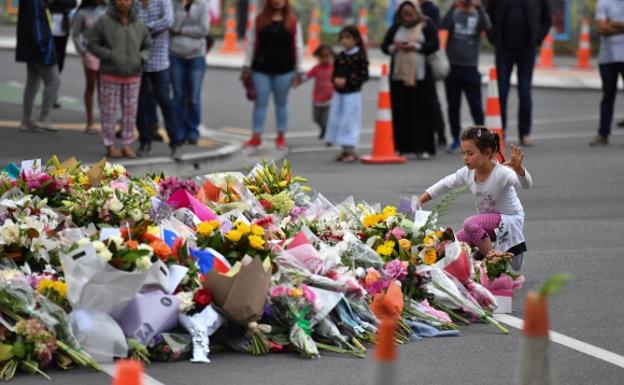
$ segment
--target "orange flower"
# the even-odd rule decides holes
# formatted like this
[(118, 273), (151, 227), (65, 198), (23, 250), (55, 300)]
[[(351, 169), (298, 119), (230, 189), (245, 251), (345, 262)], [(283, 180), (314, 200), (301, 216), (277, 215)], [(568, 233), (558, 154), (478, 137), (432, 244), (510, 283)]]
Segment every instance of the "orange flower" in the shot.
[(136, 250), (138, 246), (138, 243), (136, 241), (132, 240), (127, 240), (129, 241), (124, 242), (125, 246), (130, 249), (132, 250)]
[(170, 248), (164, 241), (160, 239), (156, 239), (151, 242), (150, 245), (152, 248), (155, 255), (162, 259), (166, 259), (172, 256), (173, 254), (171, 249)]
[(366, 284), (369, 285), (370, 285), (378, 281), (381, 277), (380, 273), (377, 270), (373, 269), (369, 269), (369, 270), (365, 279)]

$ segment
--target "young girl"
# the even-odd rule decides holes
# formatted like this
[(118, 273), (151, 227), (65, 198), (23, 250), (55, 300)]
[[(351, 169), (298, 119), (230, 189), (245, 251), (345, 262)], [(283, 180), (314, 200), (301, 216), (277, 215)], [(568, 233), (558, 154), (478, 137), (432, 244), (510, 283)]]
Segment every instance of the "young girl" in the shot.
[(524, 211), (516, 192), (517, 187), (529, 188), (532, 183), (531, 176), (522, 164), (525, 155), (519, 147), (513, 145), (510, 160), (501, 164), (495, 161), (496, 153), (500, 154), (498, 135), (485, 128), (476, 126), (462, 132), (460, 141), (465, 167), (446, 177), (427, 189), (419, 198), (422, 204), (458, 187), (468, 185), (474, 195), (478, 214), (465, 220), (463, 228), (457, 234), (457, 239), (479, 249), (480, 254), (486, 255), (495, 248), (501, 251), (513, 253), (512, 267), (515, 271), (520, 269), (523, 261), (523, 254), (526, 250), (525, 240), (522, 232), (524, 220)]
[(86, 81), (84, 95), (87, 122), (85, 132), (91, 134), (97, 133), (94, 123), (93, 114), (93, 95), (97, 85), (99, 66), (99, 59), (87, 50), (87, 35), (93, 27), (98, 19), (106, 12), (105, 0), (82, 0), (82, 1), (72, 21), (72, 37), (76, 50), (83, 59), (84, 72)]
[(323, 139), (325, 134), (331, 101), (334, 89), (332, 81), (333, 69), (333, 63), (335, 55), (334, 51), (329, 45), (323, 44), (316, 49), (313, 54), (318, 62), (306, 75), (305, 80), (315, 79), (313, 94), (313, 117), (314, 121), (320, 128), (320, 133), (319, 138)]
[[(133, 0), (113, 0), (106, 14), (98, 20), (88, 36), (88, 50), (100, 59), (100, 95), (101, 135), (109, 157), (114, 158), (123, 156), (135, 159), (136, 155), (131, 146), (135, 139), (136, 116), (141, 77), (143, 66), (149, 60), (152, 42), (148, 28), (138, 19), (137, 12), (133, 6)], [(123, 147), (121, 151), (114, 146), (115, 132), (117, 117), (117, 109), (120, 103), (123, 107), (122, 138)]]
[(347, 26), (342, 29), (339, 34), (340, 43), (344, 49), (337, 57), (334, 64), (333, 83), (336, 91), (332, 98), (325, 140), (328, 144), (338, 144), (342, 146), (342, 152), (335, 160), (341, 162), (354, 162), (358, 160), (355, 150), (360, 137), (362, 108), (361, 107), (361, 88), (364, 82), (368, 80), (368, 61), (363, 41), (359, 32), (355, 26)]

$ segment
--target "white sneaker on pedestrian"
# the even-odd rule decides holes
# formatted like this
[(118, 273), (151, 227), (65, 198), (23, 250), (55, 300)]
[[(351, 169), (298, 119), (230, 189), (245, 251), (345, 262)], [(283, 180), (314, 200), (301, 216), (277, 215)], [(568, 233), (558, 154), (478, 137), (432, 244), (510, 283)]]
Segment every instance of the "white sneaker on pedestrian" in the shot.
[(19, 127), (19, 130), (22, 131), (31, 131), (33, 128), (31, 122), (26, 121), (22, 121)]
[(58, 132), (58, 129), (54, 128), (50, 122), (46, 120), (39, 120), (34, 122), (33, 121), (32, 127), (36, 129), (38, 129), (49, 132)]
[(417, 158), (421, 160), (429, 160), (431, 157), (431, 155), (427, 152), (417, 153)]

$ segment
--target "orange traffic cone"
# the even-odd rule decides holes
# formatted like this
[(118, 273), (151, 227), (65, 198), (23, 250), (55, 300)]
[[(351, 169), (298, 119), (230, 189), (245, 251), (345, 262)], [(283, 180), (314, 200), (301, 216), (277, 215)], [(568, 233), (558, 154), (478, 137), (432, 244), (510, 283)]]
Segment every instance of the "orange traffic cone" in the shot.
[(307, 45), (306, 51), (306, 55), (311, 56), (316, 50), (320, 44), (320, 37), (321, 27), (319, 22), (320, 16), (320, 12), (318, 7), (314, 7), (312, 11), (311, 20), (309, 28), (308, 40)]
[(382, 75), (380, 79), (380, 86), (377, 109), (378, 108), (372, 152), (370, 156), (362, 157), (362, 162), (370, 164), (395, 163), (404, 163), (408, 160), (404, 157), (396, 155), (393, 136), (393, 128), (388, 76), (388, 64), (382, 65)]
[(236, 29), (235, 14), (235, 7), (231, 6), (227, 8), (226, 31), (224, 39), (224, 43), (220, 51), (222, 53), (226, 53), (231, 54), (240, 52), (240, 48), (238, 46)]
[(552, 376), (550, 368), (549, 353), (549, 332), (547, 308), (547, 297), (537, 292), (529, 292), (526, 299), (524, 325), (520, 351), (519, 364), (519, 370), (516, 382), (517, 385), (550, 385), (552, 382)]
[(579, 45), (577, 52), (577, 62), (576, 69), (592, 69), (590, 61), (591, 54), (590, 49), (590, 30), (589, 21), (585, 16), (582, 21), (582, 25), (580, 38)]
[(552, 27), (544, 40), (543, 44), (540, 51), (540, 57), (538, 65), (538, 68), (547, 69), (555, 69), (554, 58), (554, 51), (553, 46), (554, 40)]
[(503, 157), (506, 157), (505, 146), (505, 135), (502, 123), (500, 102), (499, 98), (497, 80), (497, 72), (495, 67), (491, 67), (489, 75), (488, 92), (486, 107), (486, 113), (485, 126), (491, 131), (495, 133), (499, 136), (499, 148), (500, 154), (497, 154), (497, 159), (499, 162), (503, 162)]
[(244, 47), (247, 47), (249, 39), (249, 35), (250, 35), (253, 22), (256, 18), (257, 14), (257, 9), (256, 2), (253, 0), (249, 2), (248, 9), (246, 24), (246, 29), (244, 41)]
[(112, 382), (112, 385), (143, 385), (143, 365), (140, 361), (134, 360), (119, 360), (116, 365), (115, 375)]
[(362, 40), (364, 44), (364, 46), (368, 48), (368, 37), (367, 16), (367, 11), (365, 7), (361, 7), (359, 11), (358, 25), (358, 29), (362, 38)]
[(440, 49), (445, 50), (446, 50), (447, 46), (448, 37), (449, 35), (449, 31), (444, 29), (440, 29), (438, 32), (439, 36), (439, 45)]
[(396, 344), (394, 339), (396, 326), (396, 320), (392, 318), (382, 318), (377, 333), (377, 341), (374, 356), (377, 363), (374, 367), (371, 379), (371, 385), (393, 385), (397, 383), (397, 370), (396, 366), (397, 354)]

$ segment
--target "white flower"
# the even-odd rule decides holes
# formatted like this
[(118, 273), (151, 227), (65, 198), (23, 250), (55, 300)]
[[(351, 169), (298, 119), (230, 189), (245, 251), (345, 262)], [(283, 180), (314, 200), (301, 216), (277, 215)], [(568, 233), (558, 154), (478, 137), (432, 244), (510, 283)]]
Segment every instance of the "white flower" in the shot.
[(122, 246), (124, 244), (124, 240), (122, 237), (118, 236), (111, 236), (109, 239), (109, 245), (111, 241), (112, 242), (115, 243), (118, 248)]
[(153, 254), (153, 248), (150, 246), (146, 244), (139, 244), (137, 248), (137, 250), (145, 250), (149, 251), (149, 254), (146, 256), (151, 257)]
[(107, 263), (111, 260), (113, 255), (112, 254), (108, 249), (105, 249), (99, 252), (100, 259), (102, 260), (102, 262), (106, 264)]
[(190, 310), (194, 307), (193, 297), (193, 293), (191, 292), (180, 292), (176, 294), (176, 296), (180, 302), (179, 308), (180, 312), (185, 313)]
[(102, 250), (106, 249), (106, 245), (101, 241), (97, 240), (98, 241), (94, 241), (92, 244), (94, 248), (97, 252), (101, 252)]
[(148, 270), (151, 266), (152, 264), (151, 260), (148, 256), (144, 256), (138, 259), (137, 259), (135, 263), (138, 270), (144, 272)]
[[(89, 238), (83, 238), (76, 242), (78, 246), (82, 247), (85, 246), (89, 245), (91, 242)], [(98, 250), (96, 249), (96, 251), (100, 251)]]
[(123, 208), (123, 203), (114, 195), (113, 195), (109, 202), (109, 207), (112, 213), (119, 213)]
[(15, 224), (11, 219), (8, 219), (0, 229), (0, 244), (7, 245), (18, 243), (20, 239), (19, 229), (19, 225)]
[(130, 212), (130, 216), (132, 220), (136, 222), (137, 221), (141, 220), (143, 215), (139, 209), (134, 209)]
[(126, 173), (126, 170), (123, 165), (119, 164), (114, 164), (112, 167), (114, 172), (118, 175), (122, 175)]

